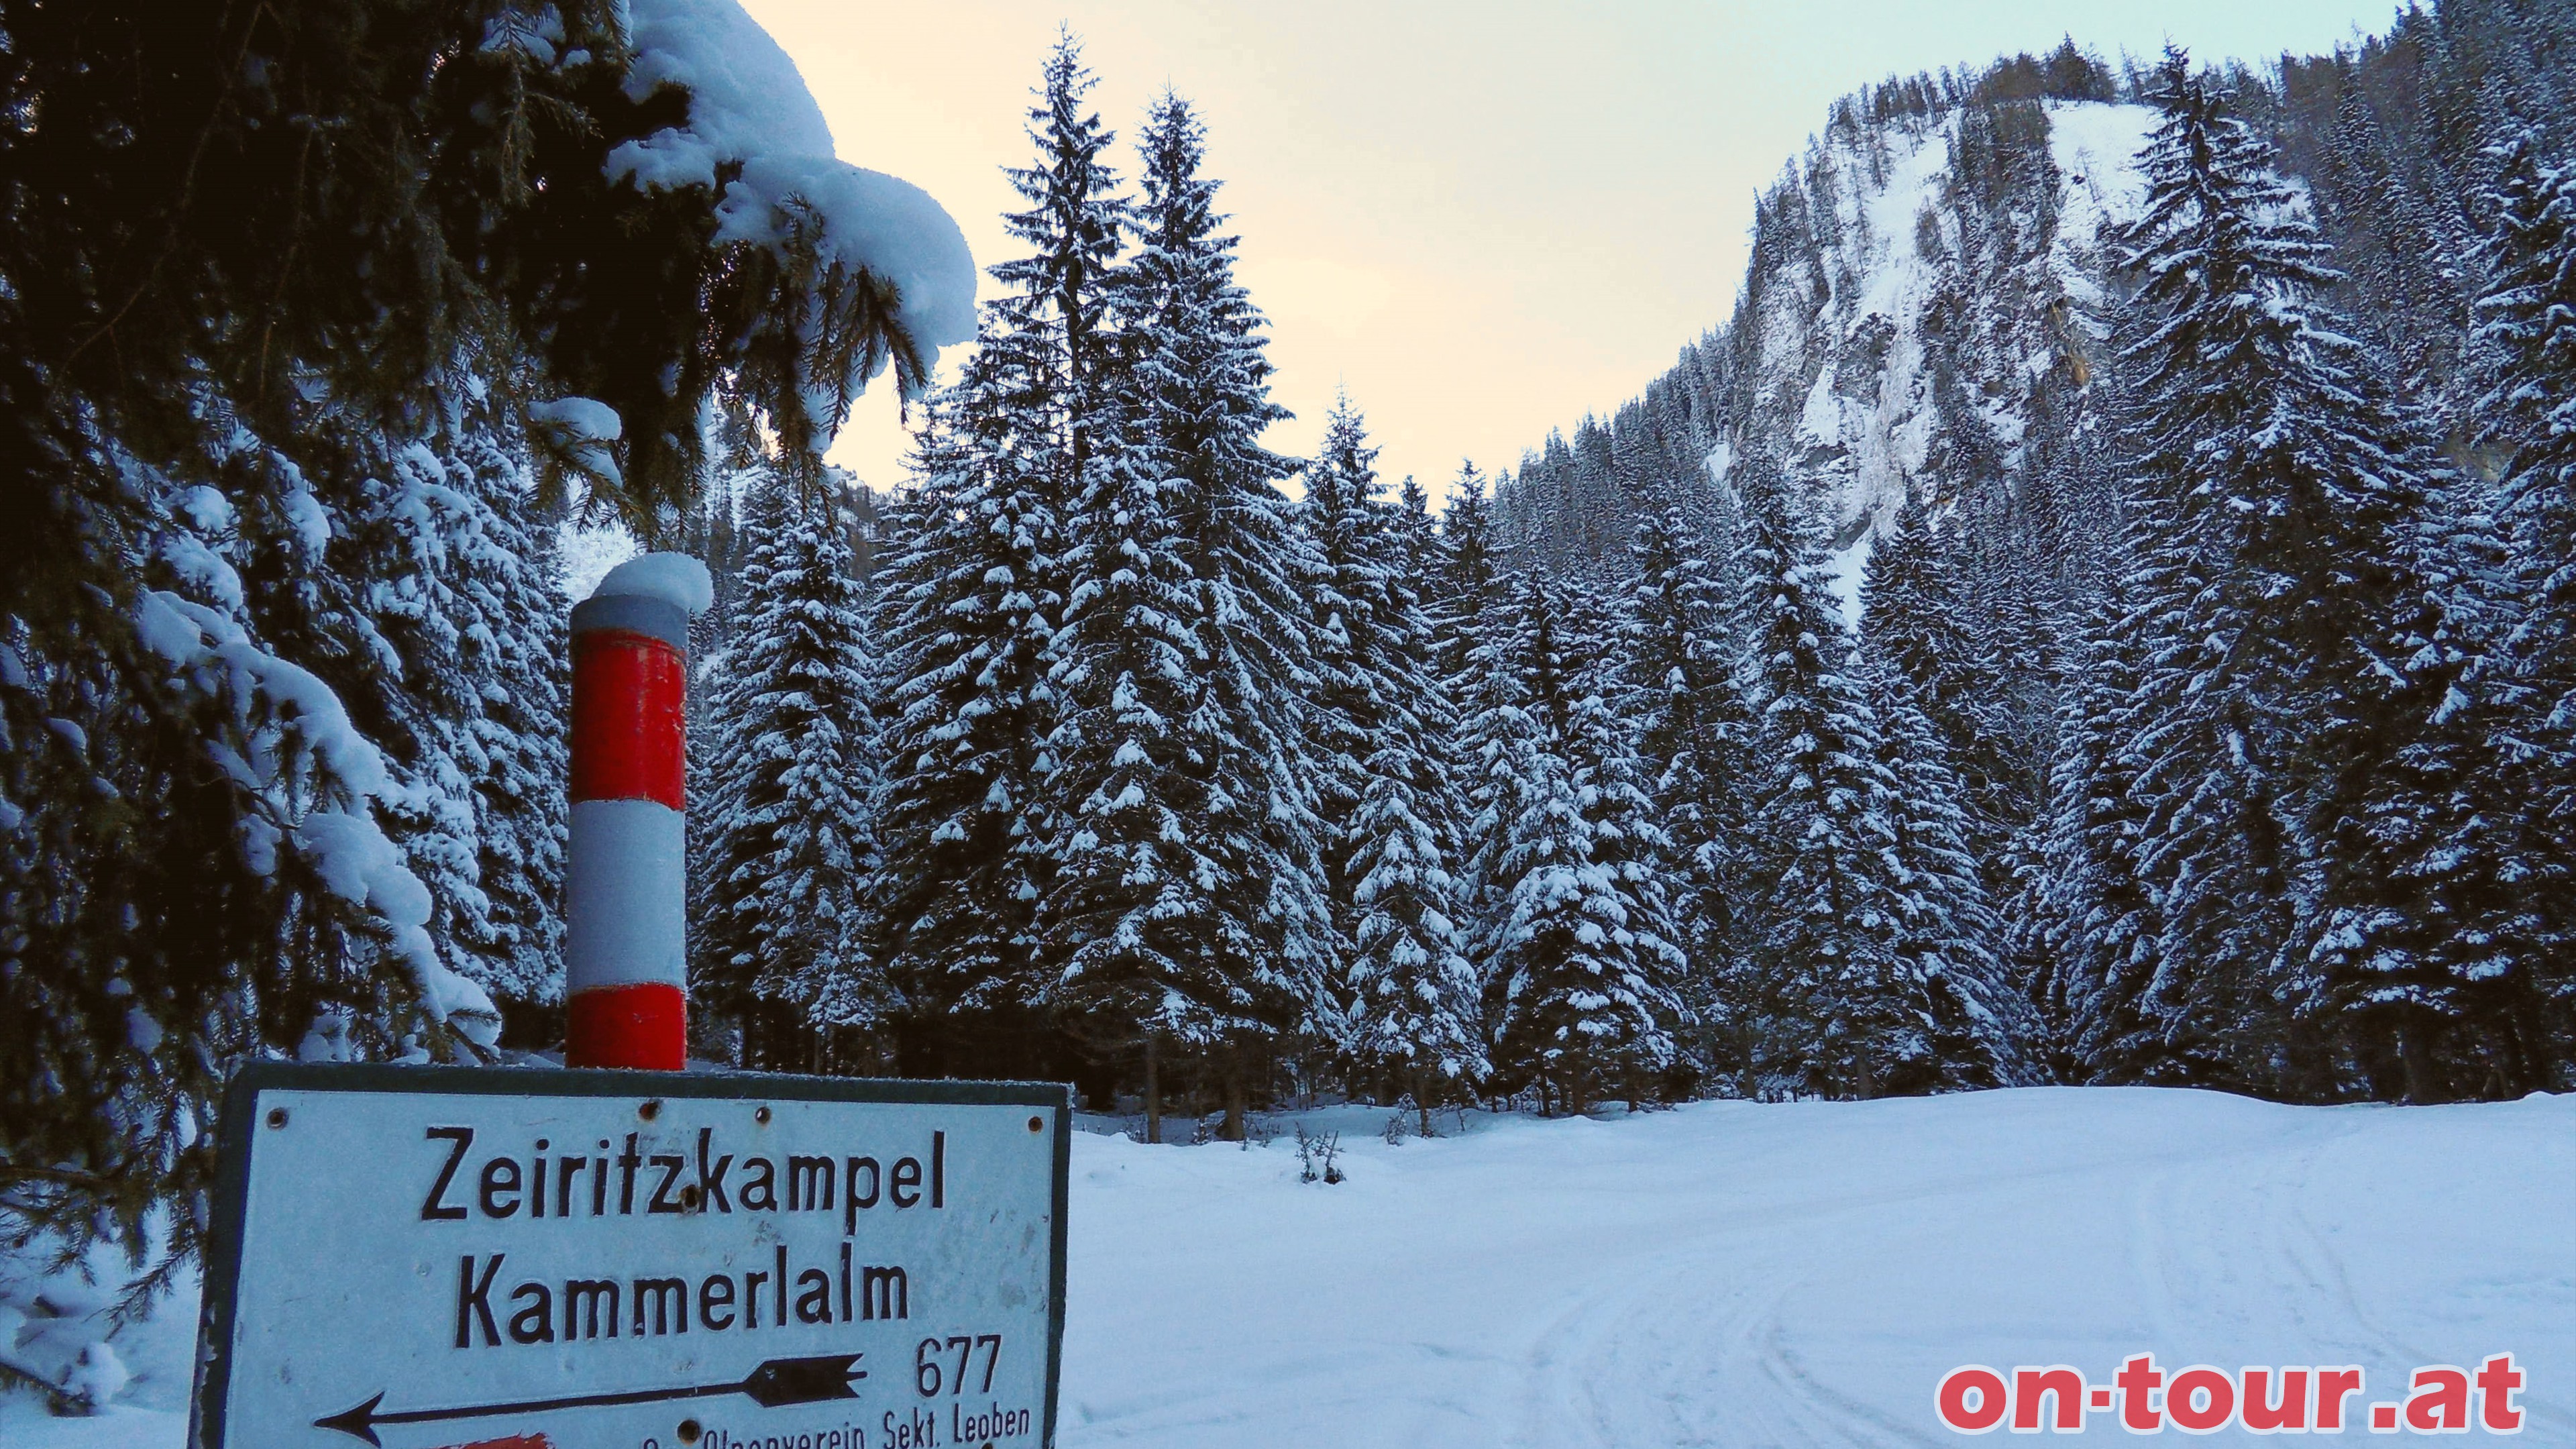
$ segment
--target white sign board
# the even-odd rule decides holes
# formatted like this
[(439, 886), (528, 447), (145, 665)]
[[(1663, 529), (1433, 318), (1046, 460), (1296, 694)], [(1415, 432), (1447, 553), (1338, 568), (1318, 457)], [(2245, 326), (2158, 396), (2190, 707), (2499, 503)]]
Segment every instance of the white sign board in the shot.
[(225, 1098), (224, 1182), (209, 1266), (193, 1444), (204, 1449), (912, 1449), (1050, 1444), (1061, 1331), (1069, 1103), (1061, 1086), (656, 1073), (261, 1065), (244, 1070)]

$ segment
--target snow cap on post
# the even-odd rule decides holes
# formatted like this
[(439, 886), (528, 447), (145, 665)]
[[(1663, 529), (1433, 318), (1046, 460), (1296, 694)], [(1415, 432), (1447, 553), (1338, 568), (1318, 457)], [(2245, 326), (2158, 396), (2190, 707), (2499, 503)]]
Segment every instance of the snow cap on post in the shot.
[(682, 555), (650, 552), (617, 567), (572, 613), (571, 829), (566, 860), (567, 1065), (677, 1070), (685, 1065), (685, 737), (688, 619), (712, 604), (712, 583), (702, 562)]
[(624, 627), (667, 641), (685, 654), (687, 643), (687, 619), (712, 607), (712, 580), (703, 562), (678, 553), (645, 553), (616, 566), (574, 610), (572, 628)]

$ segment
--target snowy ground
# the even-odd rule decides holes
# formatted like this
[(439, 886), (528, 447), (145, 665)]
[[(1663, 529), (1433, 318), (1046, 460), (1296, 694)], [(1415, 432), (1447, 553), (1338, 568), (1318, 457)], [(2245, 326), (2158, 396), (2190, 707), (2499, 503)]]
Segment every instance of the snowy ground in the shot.
[[(2361, 1364), (2380, 1399), (2416, 1364), (2468, 1364), (2509, 1349), (2527, 1372), (2528, 1444), (2576, 1444), (2576, 1096), (2435, 1109), (2294, 1109), (2195, 1092), (2047, 1089), (1862, 1104), (1710, 1105), (1596, 1122), (1471, 1118), (1463, 1135), (1386, 1145), (1383, 1110), (1333, 1108), (1306, 1121), (1342, 1132), (1347, 1183), (1303, 1185), (1286, 1135), (1263, 1147), (1149, 1147), (1101, 1134), (1076, 1136), (1063, 1449), (1103, 1446), (1904, 1445), (1955, 1441), (1931, 1416), (1936, 1380), (1957, 1364), (2075, 1364), (2100, 1383), (2133, 1351), (2180, 1364)], [(46, 1420), (30, 1401), (0, 1398), (0, 1444), (13, 1449), (178, 1449), (186, 1303), (127, 1345), (134, 1406), (102, 1420)]]
[(2530, 1374), (2531, 1443), (2576, 1444), (2576, 1096), (2440, 1109), (2291, 1109), (2206, 1093), (2057, 1088), (1862, 1104), (1706, 1105), (1624, 1121), (1498, 1122), (1463, 1139), (1386, 1146), (1365, 1135), (1385, 1114), (1346, 1114), (1349, 1183), (1301, 1187), (1282, 1143), (1251, 1153), (1092, 1141), (1077, 1153), (1062, 1444), (1089, 1446), (1897, 1445), (1956, 1441), (1930, 1413), (1939, 1374), (1958, 1364), (2077, 1364), (2098, 1382), (2140, 1349), (2168, 1364), (2362, 1364), (2375, 1392), (2405, 1368), (2512, 1350)]

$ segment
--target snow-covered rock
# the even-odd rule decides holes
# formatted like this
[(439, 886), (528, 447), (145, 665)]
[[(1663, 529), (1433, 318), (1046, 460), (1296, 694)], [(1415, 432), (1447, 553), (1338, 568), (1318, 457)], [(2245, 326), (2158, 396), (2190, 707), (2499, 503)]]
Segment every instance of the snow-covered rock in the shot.
[[(2007, 171), (1999, 189), (1981, 193), (1981, 178), (1962, 175), (1963, 138), (1971, 153), (1990, 137), (1962, 138), (1964, 127), (1992, 127), (1991, 113), (1967, 108), (1913, 127), (1881, 127), (1831, 135), (1811, 156), (1801, 185), (1812, 245), (1794, 254), (1771, 284), (1753, 288), (1761, 304), (1748, 322), (1759, 330), (1758, 376), (1745, 379), (1774, 434), (1828, 483), (1825, 511), (1845, 549), (1865, 518), (1882, 530), (1929, 472), (1990, 472), (1998, 482), (2018, 470), (2035, 386), (2060, 360), (2101, 344), (2110, 233), (2136, 214), (2144, 191), (2135, 156), (2154, 126), (2154, 111), (2142, 106), (2060, 101), (2046, 106), (2048, 172)], [(1955, 377), (1958, 392), (1941, 397), (1938, 372)], [(1956, 467), (1960, 454), (1989, 462)]]

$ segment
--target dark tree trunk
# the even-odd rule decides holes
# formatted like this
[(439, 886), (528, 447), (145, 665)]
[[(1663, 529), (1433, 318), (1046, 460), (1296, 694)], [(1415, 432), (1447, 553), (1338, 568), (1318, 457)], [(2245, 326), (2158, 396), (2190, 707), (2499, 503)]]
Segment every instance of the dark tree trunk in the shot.
[(2442, 1100), (2439, 1072), (2432, 1053), (2431, 1030), (2421, 1022), (2407, 1021), (2399, 1027), (2399, 1043), (2406, 1084), (2408, 1102), (2417, 1105), (2428, 1105)]
[(1144, 1082), (1143, 1089), (1146, 1120), (1146, 1141), (1150, 1144), (1162, 1143), (1162, 1108), (1159, 1060), (1158, 1039), (1149, 1032), (1144, 1043)]
[(1224, 1096), (1224, 1115), (1220, 1136), (1224, 1141), (1237, 1142), (1245, 1140), (1245, 1102), (1246, 1096), (1243, 1064), (1230, 1056), (1225, 1067)]

